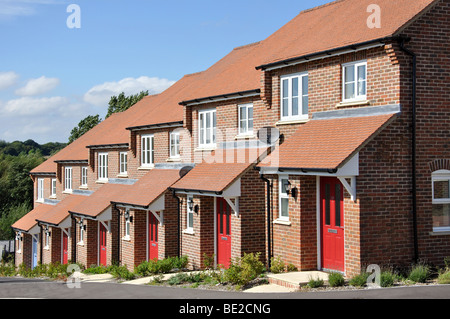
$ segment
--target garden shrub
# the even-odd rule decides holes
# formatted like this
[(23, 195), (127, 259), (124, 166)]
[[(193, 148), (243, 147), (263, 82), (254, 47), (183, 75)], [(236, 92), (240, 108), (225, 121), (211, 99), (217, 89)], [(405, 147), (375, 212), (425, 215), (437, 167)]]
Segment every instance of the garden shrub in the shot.
[(271, 260), (271, 264), (270, 271), (275, 274), (281, 273), (285, 271), (285, 264), (278, 255), (276, 258), (272, 257)]
[(333, 272), (334, 273), (330, 273), (328, 278), (328, 282), (331, 288), (332, 287), (339, 287), (344, 285), (345, 284), (345, 280), (343, 275), (341, 273)]
[(423, 264), (419, 264), (414, 266), (411, 270), (409, 274), (408, 279), (416, 283), (425, 283), (429, 277), (430, 275), (430, 271), (429, 267)]

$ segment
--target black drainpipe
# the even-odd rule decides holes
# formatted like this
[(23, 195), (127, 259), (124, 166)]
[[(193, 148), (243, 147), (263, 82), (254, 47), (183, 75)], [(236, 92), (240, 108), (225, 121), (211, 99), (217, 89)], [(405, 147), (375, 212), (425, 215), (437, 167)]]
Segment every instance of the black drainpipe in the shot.
[(178, 211), (177, 216), (177, 224), (178, 222), (177, 229), (177, 242), (178, 256), (180, 259), (181, 255), (181, 205), (182, 199), (181, 199), (176, 195), (175, 190), (172, 190), (172, 195), (177, 201), (177, 207)]
[(72, 238), (72, 249), (73, 263), (76, 263), (77, 261), (77, 229), (78, 227), (77, 222), (74, 216), (72, 214), (72, 225), (74, 228), (74, 238)]
[(115, 209), (117, 210), (117, 224), (118, 222), (117, 229), (117, 263), (119, 267), (121, 264), (121, 253), (120, 246), (121, 240), (120, 236), (121, 222), (121, 215), (120, 209), (118, 209), (115, 205)]
[(260, 177), (267, 185), (267, 196), (266, 194), (267, 200), (267, 240), (268, 246), (267, 244), (268, 254), (267, 264), (268, 266), (268, 270), (270, 270), (271, 264), (272, 253), (271, 248), (272, 245), (271, 240), (271, 201), (270, 202), (271, 194), (271, 189), (272, 185), (269, 179), (268, 179), (262, 174), (261, 173)]
[(39, 225), (40, 229), (40, 263), (43, 264), (43, 236), (44, 238), (43, 233), (43, 226), (41, 225)]
[(417, 58), (416, 54), (412, 51), (404, 47), (406, 41), (410, 39), (402, 38), (399, 42), (401, 50), (407, 54), (412, 57), (412, 207), (413, 221), (414, 243), (414, 261), (417, 263), (419, 259), (418, 238), (417, 227), (417, 193), (416, 170), (416, 93), (417, 65)]

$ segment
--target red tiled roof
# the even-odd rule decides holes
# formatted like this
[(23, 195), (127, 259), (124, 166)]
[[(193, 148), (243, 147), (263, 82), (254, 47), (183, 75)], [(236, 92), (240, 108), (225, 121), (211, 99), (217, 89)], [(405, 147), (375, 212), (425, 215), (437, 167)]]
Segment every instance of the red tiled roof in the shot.
[(70, 195), (51, 208), (46, 214), (36, 219), (39, 221), (53, 225), (58, 225), (62, 222), (68, 217), (70, 216), (69, 211), (75, 207), (88, 198), (89, 197), (78, 195)]
[[(209, 97), (259, 89), (261, 72), (255, 70), (255, 67), (315, 53), (385, 38), (396, 35), (406, 25), (437, 0), (380, 0), (375, 2), (371, 0), (339, 0), (328, 4), (304, 11), (266, 39), (255, 44), (235, 49), (224, 58), (212, 66), (201, 75), (199, 79), (201, 85), (190, 91), (181, 101), (187, 101)], [(366, 23), (370, 15), (367, 11), (368, 6), (375, 3), (381, 7), (381, 28), (369, 28)]]
[(165, 169), (153, 169), (140, 179), (133, 185), (128, 187), (126, 192), (119, 194), (113, 198), (112, 202), (118, 203), (147, 207), (160, 197), (166, 190), (180, 178), (179, 170)]
[(362, 148), (368, 141), (379, 133), (396, 116), (393, 114), (360, 117), (338, 118), (333, 119), (313, 120), (303, 125), (285, 142), (276, 150), (257, 166), (262, 167), (306, 169), (336, 169), (341, 167), (348, 159)]
[(228, 149), (226, 150), (217, 150), (202, 163), (196, 166), (180, 180), (171, 187), (173, 189), (210, 192), (222, 192), (228, 188), (234, 182), (246, 172), (253, 164), (257, 163), (260, 159), (266, 155), (268, 149)]
[(54, 206), (45, 204), (40, 204), (35, 208), (23, 217), (16, 222), (11, 226), (12, 228), (27, 232), (31, 230), (33, 227), (37, 225), (37, 223), (36, 219), (37, 219), (41, 218), (47, 214)]
[(122, 194), (128, 192), (130, 188), (130, 185), (118, 184), (106, 184), (102, 186), (90, 196), (85, 198), (79, 205), (77, 205), (70, 210), (70, 213), (80, 214), (81, 215), (95, 218), (105, 211), (111, 204), (111, 201)]

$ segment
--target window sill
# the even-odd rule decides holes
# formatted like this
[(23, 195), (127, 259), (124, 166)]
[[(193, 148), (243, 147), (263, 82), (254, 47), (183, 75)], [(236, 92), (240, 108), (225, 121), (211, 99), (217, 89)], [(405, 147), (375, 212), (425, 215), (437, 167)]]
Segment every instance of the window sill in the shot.
[(79, 242), (78, 241), (77, 246), (84, 246), (84, 242)]
[(117, 174), (117, 178), (128, 178), (128, 174), (126, 173), (122, 173), (118, 175)]
[(79, 187), (79, 189), (86, 190), (88, 190), (88, 186), (87, 185), (83, 185)]
[(195, 235), (195, 233), (193, 229), (186, 229), (181, 232), (184, 234)]
[(34, 202), (39, 203), (44, 203), (44, 199), (38, 199)]
[(73, 194), (73, 191), (71, 190), (65, 190), (61, 193), (66, 194)]
[(304, 119), (292, 120), (281, 120), (275, 123), (275, 126), (285, 125), (300, 124), (309, 122), (311, 120), (308, 118)]
[(213, 151), (217, 149), (217, 146), (215, 145), (213, 146), (204, 146), (198, 147), (193, 151), (197, 152), (198, 150), (198, 152), (203, 151)]
[(430, 235), (433, 236), (450, 235), (450, 231), (449, 229), (437, 230), (439, 229), (434, 229), (431, 233), (430, 231)]
[(181, 162), (181, 157), (171, 157), (167, 159), (166, 162)]
[(152, 165), (142, 166), (138, 167), (138, 170), (150, 170), (154, 169), (155, 165), (153, 163)]
[(55, 195), (53, 195), (48, 198), (50, 199), (57, 199), (57, 196)]
[(251, 139), (255, 139), (257, 137), (252, 133), (248, 134), (242, 134), (235, 136), (235, 140)]
[(95, 183), (98, 184), (107, 184), (108, 183), (108, 179), (98, 179), (100, 180), (96, 180)]
[(125, 241), (130, 242), (131, 240), (130, 236), (124, 236), (123, 238), (122, 236), (122, 241)]
[(291, 225), (291, 221), (287, 220), (279, 219), (277, 219), (273, 221), (273, 224), (276, 224), (289, 226)]
[(365, 99), (363, 100), (345, 101), (341, 102), (336, 105), (337, 108), (340, 108), (350, 106), (368, 105), (370, 105), (370, 100), (367, 100)]

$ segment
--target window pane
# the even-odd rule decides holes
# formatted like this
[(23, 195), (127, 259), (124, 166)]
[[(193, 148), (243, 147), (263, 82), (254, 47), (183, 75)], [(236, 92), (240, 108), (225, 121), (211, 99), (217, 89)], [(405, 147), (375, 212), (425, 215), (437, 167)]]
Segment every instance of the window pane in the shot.
[(212, 113), (213, 121), (212, 141), (214, 144), (216, 141), (216, 123), (217, 125), (216, 121), (217, 121), (216, 117), (216, 113), (215, 111)]
[(327, 225), (331, 225), (330, 216), (330, 184), (325, 184), (325, 224)]
[(281, 201), (281, 217), (289, 217), (289, 199), (287, 198), (282, 198)]
[(309, 104), (308, 89), (308, 76), (304, 76), (303, 78), (302, 76), (302, 113), (303, 115), (307, 115), (309, 110)]
[(355, 66), (351, 65), (353, 66), (348, 66), (344, 68), (345, 72), (345, 82), (347, 83), (356, 81), (355, 80)]
[(434, 181), (434, 199), (445, 199), (450, 198), (449, 185), (449, 181), (445, 180), (446, 181)]
[(364, 65), (360, 65), (362, 66), (358, 66), (358, 81), (361, 81), (366, 80), (366, 66)]
[(354, 89), (355, 91), (354, 83), (348, 83), (350, 84), (345, 84), (345, 99), (351, 99), (355, 97), (355, 94)]
[(450, 204), (434, 204), (433, 207), (433, 227), (450, 227)]
[(150, 138), (151, 142), (150, 148), (151, 154), (151, 164), (155, 163), (154, 162), (154, 138), (153, 136)]
[(281, 183), (282, 183), (281, 189), (281, 193), (283, 194), (287, 194), (287, 190), (286, 189), (289, 182), (288, 179), (282, 179)]
[(298, 95), (299, 89), (299, 77), (298, 79), (297, 77), (292, 79), (292, 95), (293, 97), (297, 97), (299, 94)]
[(188, 228), (193, 228), (193, 214), (194, 213), (190, 212), (188, 214)]
[(358, 82), (358, 95), (361, 96), (366, 95), (366, 81), (360, 81), (362, 82)]
[(308, 86), (308, 76), (303, 76), (302, 79), (302, 94), (304, 95), (308, 95), (309, 91), (307, 90), (309, 89)]
[(206, 144), (210, 144), (211, 142), (211, 115), (210, 113), (206, 113), (205, 115), (206, 119), (206, 138)]
[(283, 80), (283, 96), (281, 97), (286, 98), (289, 96), (289, 82), (286, 78), (286, 80)]
[(339, 184), (335, 184), (335, 226), (340, 227), (341, 225), (341, 185)]
[(282, 104), (283, 104), (282, 106), (283, 112), (282, 116), (285, 117), (289, 116), (288, 107), (289, 109), (289, 100), (286, 98), (284, 98)]
[(299, 101), (298, 97), (294, 97), (296, 98), (292, 98), (292, 116), (297, 116), (299, 113), (299, 108), (298, 103), (299, 105)]

